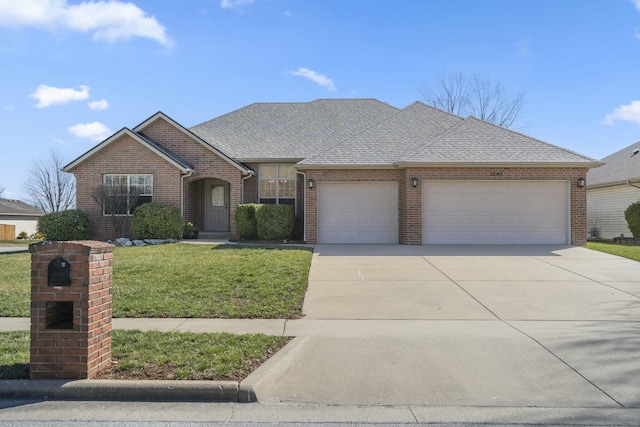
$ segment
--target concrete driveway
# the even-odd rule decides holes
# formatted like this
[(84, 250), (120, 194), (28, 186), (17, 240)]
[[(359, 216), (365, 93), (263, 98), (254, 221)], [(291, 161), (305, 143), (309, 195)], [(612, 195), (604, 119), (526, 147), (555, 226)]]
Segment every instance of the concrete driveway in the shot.
[(263, 402), (312, 402), (333, 404), (390, 405), (405, 404), (428, 405), (600, 408), (640, 407), (640, 263), (578, 247), (554, 246), (341, 246), (319, 245), (315, 249), (303, 312), (306, 317), (286, 323), (285, 333), (297, 338), (246, 380)]

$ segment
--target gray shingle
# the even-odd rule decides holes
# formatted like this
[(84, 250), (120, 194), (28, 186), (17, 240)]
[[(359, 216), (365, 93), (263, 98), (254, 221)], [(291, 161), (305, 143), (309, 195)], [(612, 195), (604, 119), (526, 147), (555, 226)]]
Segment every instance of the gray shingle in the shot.
[(45, 214), (45, 212), (38, 208), (21, 201), (8, 199), (0, 198), (0, 215), (23, 216), (41, 216)]
[(606, 165), (590, 170), (587, 175), (587, 186), (605, 185), (611, 183), (617, 183), (629, 181), (636, 181), (640, 180), (640, 152), (632, 157), (633, 151), (640, 148), (640, 141), (639, 141), (612, 154), (602, 159)]
[(413, 153), (407, 155), (401, 159), (402, 163), (517, 163), (593, 163), (595, 160), (566, 149), (558, 147), (514, 131), (509, 130), (472, 117), (469, 117), (457, 125), (449, 129), (443, 134)]
[(224, 153), (237, 160), (279, 158), (304, 159), (386, 118), (397, 111), (397, 108), (374, 99), (322, 99), (306, 103), (256, 103), (190, 128), (191, 131)]
[(415, 102), (382, 121), (310, 158), (299, 163), (309, 165), (337, 165), (341, 164), (358, 165), (390, 165), (402, 158), (406, 153), (415, 151), (429, 141), (464, 119), (426, 105), (420, 102)]

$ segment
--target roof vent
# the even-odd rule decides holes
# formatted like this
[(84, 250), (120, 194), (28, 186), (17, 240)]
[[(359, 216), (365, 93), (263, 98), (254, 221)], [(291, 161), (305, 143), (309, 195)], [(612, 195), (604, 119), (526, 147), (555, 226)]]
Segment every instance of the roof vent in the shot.
[(631, 157), (632, 157), (639, 153), (640, 151), (640, 149), (637, 148), (633, 150)]

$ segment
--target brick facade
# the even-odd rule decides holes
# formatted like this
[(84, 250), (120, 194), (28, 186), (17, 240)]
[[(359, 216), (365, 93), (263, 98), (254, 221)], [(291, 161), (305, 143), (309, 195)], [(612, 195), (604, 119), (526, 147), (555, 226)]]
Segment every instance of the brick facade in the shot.
[[(397, 182), (399, 186), (398, 214), (399, 222), (398, 226), (399, 244), (422, 244), (422, 194), (421, 181), (426, 180), (545, 180), (561, 180), (570, 182), (570, 226), (571, 244), (582, 246), (586, 244), (586, 189), (577, 186), (577, 178), (586, 176), (587, 168), (552, 168), (514, 167), (510, 168), (452, 167), (440, 167), (436, 168), (412, 168), (388, 170), (365, 169), (341, 170), (307, 170), (307, 178), (312, 179), (317, 183), (324, 182), (391, 181)], [(307, 190), (306, 236), (309, 243), (317, 243), (317, 190)], [(418, 178), (418, 188), (413, 188), (413, 178)]]
[[(83, 379), (92, 378), (98, 371), (111, 367), (112, 267), (113, 245), (93, 241), (71, 242), (45, 242), (30, 246), (31, 258), (31, 328), (30, 379)], [(50, 263), (57, 259), (62, 259), (68, 265), (70, 278), (68, 286), (50, 286), (48, 270)]]
[[(91, 237), (100, 240), (113, 239), (119, 237), (134, 237), (128, 225), (124, 236), (116, 235), (112, 222), (112, 217), (103, 215), (102, 208), (91, 196), (103, 181), (103, 174), (153, 174), (153, 201), (169, 204), (183, 210), (184, 220), (192, 222), (202, 230), (206, 231), (204, 221), (204, 182), (209, 179), (217, 179), (229, 184), (229, 225), (228, 230), (231, 235), (236, 235), (235, 218), (236, 208), (241, 202), (242, 172), (227, 160), (215, 154), (212, 150), (160, 117), (139, 132), (157, 141), (182, 159), (190, 163), (195, 171), (191, 176), (183, 175), (179, 169), (129, 136), (125, 135), (109, 144), (77, 166), (74, 172), (77, 184), (76, 197), (76, 206), (89, 216)], [(185, 192), (181, 195), (182, 184)], [(126, 221), (130, 225), (130, 217)]]

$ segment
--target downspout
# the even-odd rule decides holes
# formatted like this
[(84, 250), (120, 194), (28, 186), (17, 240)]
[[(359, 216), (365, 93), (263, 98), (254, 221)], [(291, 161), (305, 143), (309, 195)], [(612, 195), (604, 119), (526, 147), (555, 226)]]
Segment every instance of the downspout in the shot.
[(185, 179), (192, 176), (194, 172), (192, 169), (187, 169), (188, 173), (181, 176), (180, 200), (180, 206), (181, 214), (184, 220), (184, 185)]
[(307, 183), (306, 174), (307, 173), (296, 170), (296, 174), (301, 174), (303, 177), (303, 201), (304, 205), (303, 226), (303, 242), (306, 243), (307, 241), (306, 231), (307, 205)]
[(244, 204), (244, 196), (245, 180), (246, 180), (253, 177), (255, 175), (249, 174), (246, 176), (241, 178), (241, 204)]

